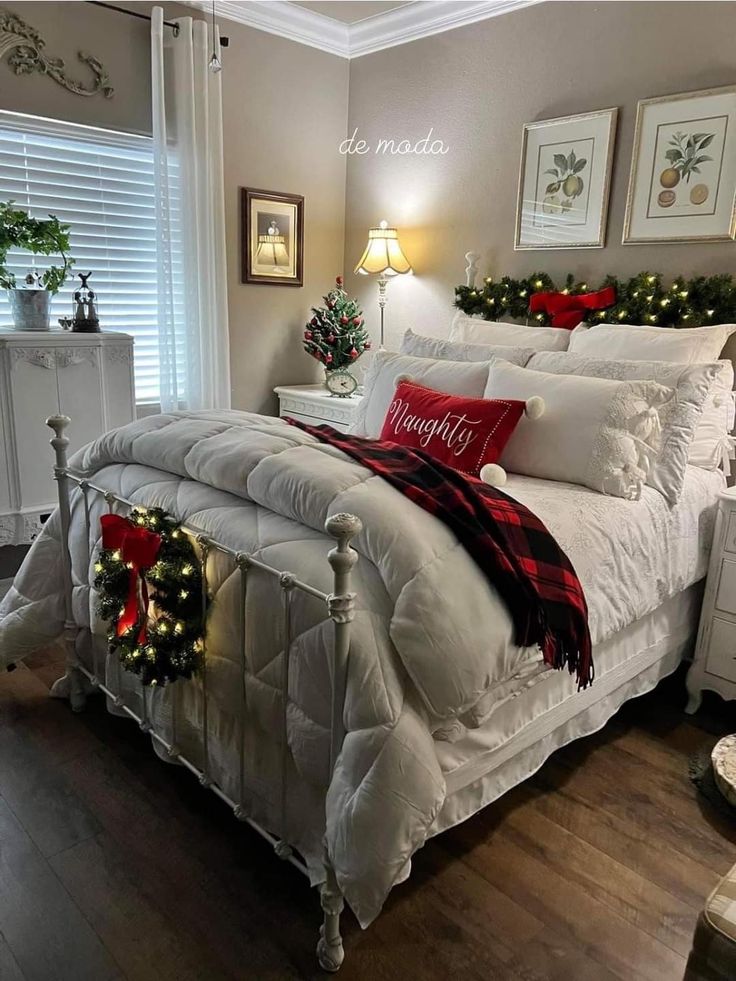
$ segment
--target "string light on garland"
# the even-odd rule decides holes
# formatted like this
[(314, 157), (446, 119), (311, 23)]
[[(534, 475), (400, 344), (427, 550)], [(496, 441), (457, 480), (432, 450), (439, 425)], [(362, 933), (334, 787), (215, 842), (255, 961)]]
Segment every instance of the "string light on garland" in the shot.
[[(529, 301), (535, 293), (557, 292), (567, 296), (599, 291), (610, 286), (615, 289), (616, 303), (591, 316), (593, 320), (626, 324), (653, 324), (664, 327), (694, 327), (709, 323), (736, 323), (736, 281), (731, 275), (725, 274), (687, 280), (682, 276), (675, 277), (671, 284), (664, 285), (662, 275), (644, 271), (629, 279), (607, 276), (599, 286), (577, 281), (570, 273), (562, 283), (555, 283), (547, 273), (534, 272), (526, 278), (516, 279), (503, 275), (498, 281), (486, 276), (482, 290), (465, 286), (456, 287), (455, 306), (467, 314), (479, 316), (492, 320), (508, 318), (522, 320), (530, 319)], [(552, 317), (547, 313), (533, 314), (533, 323), (549, 325)]]
[[(200, 665), (205, 622), (202, 604), (202, 578), (200, 564), (192, 542), (163, 510), (134, 508), (128, 520), (115, 516), (103, 516), (103, 545), (106, 537), (105, 518), (116, 521), (115, 533), (123, 538), (119, 548), (102, 548), (94, 567), (96, 575), (94, 582), (98, 595), (98, 614), (109, 623), (108, 639), (111, 652), (116, 652), (123, 667), (139, 676), (143, 684), (150, 686), (164, 685), (181, 677), (190, 678)], [(155, 561), (148, 566), (137, 564), (135, 557), (123, 562), (124, 553), (135, 556), (136, 537), (155, 549)], [(182, 577), (186, 577), (186, 588), (183, 588)]]

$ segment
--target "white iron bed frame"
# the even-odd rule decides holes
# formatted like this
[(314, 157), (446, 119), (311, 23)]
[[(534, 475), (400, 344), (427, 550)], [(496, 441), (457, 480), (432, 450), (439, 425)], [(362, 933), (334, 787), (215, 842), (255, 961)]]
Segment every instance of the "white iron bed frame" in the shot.
[[(55, 452), (54, 478), (57, 484), (61, 532), (61, 548), (64, 601), (64, 623), (65, 675), (53, 685), (51, 695), (69, 700), (73, 712), (83, 711), (89, 686), (104, 693), (118, 709), (131, 718), (161, 746), (171, 761), (182, 764), (231, 808), (236, 819), (246, 823), (271, 844), (278, 857), (291, 863), (308, 877), (308, 868), (284, 838), (278, 837), (250, 817), (244, 789), (244, 736), (245, 704), (241, 705), (239, 750), (240, 776), (240, 800), (234, 800), (219, 787), (208, 772), (206, 637), (203, 638), (201, 677), (202, 707), (202, 769), (189, 760), (176, 745), (176, 716), (172, 719), (174, 738), (170, 742), (156, 727), (149, 711), (146, 687), (142, 685), (142, 715), (130, 708), (119, 693), (83, 664), (76, 649), (79, 629), (74, 619), (72, 569), (69, 547), (71, 484), (78, 486), (83, 496), (88, 542), (90, 533), (89, 494), (102, 495), (110, 508), (116, 504), (132, 509), (134, 503), (70, 471), (67, 459), (69, 439), (65, 433), (72, 420), (59, 414), (45, 421), (55, 433), (50, 442)], [(182, 530), (197, 542), (201, 559), (203, 611), (207, 602), (207, 555), (215, 549), (234, 559), (239, 571), (241, 595), (239, 633), (240, 668), (243, 694), (247, 672), (245, 599), (249, 569), (254, 568), (278, 579), (284, 600), (285, 644), (281, 682), (283, 693), (281, 711), (280, 811), (282, 828), (286, 828), (288, 739), (287, 718), (290, 642), (289, 627), (291, 594), (296, 588), (325, 603), (327, 616), (334, 623), (330, 739), (330, 775), (334, 769), (345, 735), (343, 720), (351, 623), (354, 618), (355, 595), (351, 590), (351, 571), (359, 556), (350, 546), (351, 539), (362, 530), (362, 522), (354, 515), (342, 513), (330, 516), (325, 523), (326, 532), (337, 541), (326, 557), (333, 572), (333, 590), (329, 595), (286, 571), (279, 570), (246, 553), (234, 551), (191, 525), (182, 524)], [(325, 849), (324, 858), (325, 881), (319, 889), (323, 918), (317, 948), (318, 963), (325, 971), (336, 972), (343, 962), (344, 952), (340, 930), (340, 915), (345, 904)]]
[[(235, 818), (248, 824), (271, 845), (279, 858), (288, 861), (308, 877), (309, 869), (285, 837), (268, 830), (251, 817), (244, 787), (245, 716), (245, 682), (247, 677), (245, 601), (249, 569), (256, 569), (278, 580), (283, 600), (285, 631), (285, 654), (282, 666), (281, 687), (286, 696), (281, 699), (280, 721), (282, 744), (279, 772), (280, 825), (283, 833), (288, 795), (287, 774), (288, 746), (287, 719), (290, 648), (289, 615), (292, 590), (300, 590), (325, 603), (326, 617), (334, 622), (332, 673), (329, 774), (333, 773), (345, 736), (343, 719), (350, 644), (350, 631), (355, 609), (355, 595), (351, 590), (351, 571), (359, 557), (349, 544), (362, 528), (362, 521), (352, 514), (338, 514), (328, 517), (324, 528), (337, 544), (327, 555), (334, 581), (330, 595), (298, 578), (291, 572), (274, 568), (254, 556), (231, 549), (187, 522), (181, 527), (198, 545), (202, 569), (203, 609), (207, 593), (207, 556), (217, 550), (234, 561), (240, 575), (240, 617), (238, 638), (243, 696), (240, 714), (238, 801), (226, 794), (208, 772), (207, 687), (206, 656), (201, 661), (201, 768), (185, 756), (176, 744), (176, 713), (172, 718), (171, 739), (158, 730), (151, 713), (146, 686), (141, 686), (141, 715), (128, 706), (113, 683), (102, 683), (93, 658), (91, 671), (81, 660), (77, 648), (78, 627), (73, 614), (71, 560), (69, 541), (72, 484), (78, 487), (83, 497), (88, 542), (90, 538), (90, 494), (102, 495), (109, 507), (133, 508), (136, 504), (73, 472), (68, 465), (66, 432), (71, 420), (61, 415), (46, 420), (54, 435), (50, 442), (55, 452), (54, 477), (57, 483), (61, 532), (62, 573), (65, 602), (63, 638), (67, 673), (53, 685), (52, 695), (69, 700), (74, 711), (83, 711), (88, 690), (101, 690), (119, 710), (134, 720), (163, 749), (165, 756), (189, 769), (201, 782), (232, 808)], [(336, 972), (345, 958), (339, 923), (344, 901), (326, 851), (324, 855), (324, 883), (319, 887), (323, 917), (317, 949), (318, 962), (325, 971)], [(632, 679), (645, 669), (655, 670), (654, 659), (662, 668), (639, 689), (621, 697), (621, 701), (647, 690), (676, 666), (690, 641), (685, 637), (665, 662), (663, 654), (631, 669)], [(474, 288), (480, 255), (467, 252), (465, 275), (467, 287)], [(549, 735), (560, 720), (550, 718), (557, 712), (551, 712), (533, 741)], [(580, 714), (588, 710), (589, 693), (583, 693)], [(467, 812), (443, 824), (447, 827), (471, 815)], [(479, 804), (481, 808), (505, 791), (501, 789)], [(593, 731), (602, 725), (593, 716), (587, 731)], [(113, 672), (119, 684), (123, 669)], [(576, 735), (563, 735), (561, 745)], [(519, 782), (513, 776), (505, 789)], [(606, 712), (606, 719), (616, 710), (615, 706)], [(630, 677), (626, 671), (620, 681)], [(443, 830), (442, 825), (429, 834)]]

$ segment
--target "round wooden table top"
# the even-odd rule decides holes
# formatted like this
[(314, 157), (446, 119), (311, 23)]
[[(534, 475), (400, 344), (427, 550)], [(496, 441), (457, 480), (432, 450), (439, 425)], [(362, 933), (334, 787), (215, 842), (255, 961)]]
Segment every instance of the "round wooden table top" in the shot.
[(711, 757), (715, 781), (721, 793), (732, 806), (736, 808), (736, 734), (732, 734), (721, 739), (714, 747)]

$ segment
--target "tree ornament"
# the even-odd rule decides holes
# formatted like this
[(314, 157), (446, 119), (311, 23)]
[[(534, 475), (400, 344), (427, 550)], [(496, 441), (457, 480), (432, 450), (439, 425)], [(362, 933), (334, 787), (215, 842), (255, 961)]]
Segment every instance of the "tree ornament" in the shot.
[(108, 640), (111, 652), (115, 652), (124, 668), (138, 675), (144, 685), (164, 685), (181, 677), (190, 678), (199, 667), (205, 626), (202, 599), (202, 579), (200, 563), (193, 545), (180, 526), (161, 509), (134, 508), (128, 518), (113, 514), (102, 516), (102, 548), (96, 561), (94, 586), (98, 592), (98, 613), (102, 619), (109, 621)]

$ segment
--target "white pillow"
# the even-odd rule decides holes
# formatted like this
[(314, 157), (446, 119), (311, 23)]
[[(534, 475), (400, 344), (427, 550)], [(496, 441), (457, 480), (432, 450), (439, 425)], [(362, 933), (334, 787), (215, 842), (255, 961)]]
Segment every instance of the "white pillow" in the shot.
[(722, 366), (722, 370), (715, 380), (705, 404), (689, 449), (689, 464), (713, 471), (722, 465), (727, 474), (731, 470), (727, 459), (733, 456), (732, 444), (728, 435), (734, 427), (734, 402), (733, 398), (734, 370), (733, 363), (727, 359), (717, 362)]
[(541, 395), (546, 406), (544, 415), (532, 424), (525, 418), (521, 419), (498, 461), (507, 471), (546, 479), (580, 484), (601, 492), (632, 500), (638, 499), (658, 440), (658, 407), (674, 396), (673, 390), (651, 381), (623, 381), (577, 376), (564, 376), (522, 368), (494, 359), (489, 370), (485, 398), (525, 399)]
[(531, 327), (520, 324), (487, 321), (480, 318), (469, 316), (458, 310), (454, 317), (450, 328), (449, 341), (479, 344), (487, 344), (505, 346), (519, 346), (531, 348), (536, 351), (549, 350), (567, 350), (571, 332), (563, 329), (547, 327)]
[(703, 363), (718, 360), (729, 337), (736, 329), (734, 324), (713, 325), (694, 328), (667, 328), (644, 325), (604, 324), (591, 325), (581, 324), (572, 331), (568, 351), (578, 354), (583, 354), (599, 359), (622, 359), (638, 361), (664, 361), (682, 363)]
[(650, 380), (675, 390), (675, 397), (660, 407), (659, 412), (662, 430), (659, 453), (647, 475), (646, 483), (660, 491), (670, 504), (676, 504), (681, 495), (688, 462), (688, 453), (706, 401), (714, 389), (721, 391), (715, 380), (724, 373), (725, 365), (719, 362), (697, 365), (685, 365), (668, 362), (655, 362), (595, 359), (569, 352), (544, 352), (533, 355), (527, 368), (555, 374), (614, 379), (619, 381)]
[(401, 353), (418, 357), (457, 361), (472, 362), (487, 361), (495, 355), (515, 364), (524, 366), (535, 352), (534, 348), (527, 348), (511, 346), (476, 344), (441, 339), (414, 333), (411, 329), (407, 329), (403, 337), (400, 349)]
[(380, 434), (386, 413), (393, 398), (397, 378), (401, 375), (406, 375), (416, 382), (440, 392), (473, 397), (482, 397), (487, 381), (489, 362), (457, 362), (407, 356), (384, 351), (380, 351), (375, 354), (364, 381), (364, 396), (357, 410), (350, 432), (359, 435), (377, 438)]

